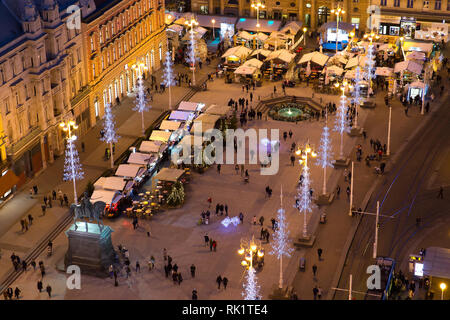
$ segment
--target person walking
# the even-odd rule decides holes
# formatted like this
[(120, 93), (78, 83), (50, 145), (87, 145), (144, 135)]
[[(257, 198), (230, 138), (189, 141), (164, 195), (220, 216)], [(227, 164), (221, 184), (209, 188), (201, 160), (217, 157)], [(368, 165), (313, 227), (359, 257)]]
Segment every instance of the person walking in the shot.
[(42, 211), (42, 215), (45, 216), (46, 210), (46, 206), (47, 205), (43, 204), (41, 206)]
[(181, 285), (181, 283), (183, 280), (181, 273), (178, 273), (177, 275), (178, 285)]
[(321, 261), (321, 256), (323, 252), (324, 251), (320, 248), (317, 249), (318, 257), (319, 261)]
[(52, 287), (48, 284), (46, 288), (46, 290), (48, 294), (49, 298), (51, 298)]
[(214, 239), (212, 243), (213, 251), (216, 252), (217, 245), (217, 241), (215, 240)]
[(19, 300), (21, 291), (17, 286), (14, 291), (15, 298), (18, 300)]
[(43, 288), (43, 284), (41, 280), (38, 280), (37, 284), (37, 288), (41, 294)]
[(140, 272), (140, 265), (139, 261), (136, 261), (136, 265), (135, 269), (136, 267), (136, 272)]
[(211, 238), (209, 238), (209, 241), (210, 251), (212, 251), (213, 245), (213, 239)]
[(220, 174), (221, 168), (221, 164), (217, 164), (217, 170), (218, 174)]
[(226, 289), (228, 283), (228, 279), (225, 277), (223, 277), (222, 281), (224, 289)]
[(339, 185), (338, 185), (336, 189), (336, 195), (339, 200), (339, 197), (341, 189)]
[(263, 226), (264, 221), (264, 217), (262, 215), (259, 220), (261, 226)]
[(242, 212), (240, 212), (239, 215), (240, 223), (243, 224), (244, 216)]
[(31, 226), (33, 221), (33, 218), (31, 214), (28, 214), (28, 219), (30, 227)]
[(348, 199), (349, 200), (350, 200), (350, 196), (351, 190), (350, 192), (350, 187), (348, 186), (346, 190), (347, 195)]
[(437, 198), (443, 199), (444, 198), (443, 193), (443, 186), (440, 186)]
[(317, 300), (318, 289), (316, 285), (313, 289), (314, 300)]
[(322, 292), (322, 291), (321, 287), (318, 287), (317, 295), (319, 300), (321, 300)]
[(220, 289), (220, 286), (223, 280), (221, 276), (219, 275), (216, 279), (216, 281), (218, 285), (218, 289)]
[(315, 264), (312, 266), (312, 268), (314, 279), (316, 277), (317, 267)]
[(192, 278), (195, 278), (195, 274), (196, 268), (194, 264), (192, 264), (190, 268), (190, 270)]
[(197, 290), (194, 288), (192, 292), (192, 300), (198, 300)]
[(206, 247), (207, 247), (209, 242), (209, 237), (207, 232), (204, 236), (205, 246)]
[(7, 290), (7, 294), (9, 298), (9, 300), (12, 300), (13, 294), (13, 290), (10, 286)]

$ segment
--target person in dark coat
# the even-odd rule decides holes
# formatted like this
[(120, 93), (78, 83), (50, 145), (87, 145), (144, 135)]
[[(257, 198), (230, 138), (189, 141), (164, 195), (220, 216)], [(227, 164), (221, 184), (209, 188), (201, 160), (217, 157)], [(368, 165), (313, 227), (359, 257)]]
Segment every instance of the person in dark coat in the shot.
[(49, 285), (47, 285), (46, 290), (49, 296), (50, 299), (51, 297), (52, 287)]
[(223, 280), (221, 276), (219, 275), (216, 279), (216, 281), (218, 285), (218, 289), (220, 289), (220, 286)]
[(40, 291), (38, 292), (42, 292), (43, 286), (42, 281), (39, 280), (37, 283), (37, 289)]

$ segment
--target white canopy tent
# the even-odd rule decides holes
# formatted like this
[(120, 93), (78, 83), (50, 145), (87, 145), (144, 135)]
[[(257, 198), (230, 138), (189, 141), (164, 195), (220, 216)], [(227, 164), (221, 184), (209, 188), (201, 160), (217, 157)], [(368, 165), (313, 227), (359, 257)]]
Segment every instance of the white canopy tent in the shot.
[[(254, 51), (253, 51), (250, 57), (257, 57), (259, 55), (261, 57), (265, 58), (269, 56), (272, 51), (270, 50), (262, 49), (258, 49)], [(251, 60), (253, 60), (252, 58)]]
[(349, 69), (358, 66), (364, 67), (367, 59), (366, 56), (362, 56), (360, 55), (349, 59), (346, 65), (345, 64), (345, 69)]
[(184, 170), (171, 168), (164, 168), (156, 174), (153, 178), (155, 180), (167, 181), (172, 182), (176, 182), (185, 172)]
[(110, 190), (96, 189), (91, 196), (90, 200), (93, 204), (94, 203), (98, 201), (102, 201), (109, 205), (118, 201), (122, 196), (119, 191)]
[(253, 58), (253, 59), (248, 60), (242, 65), (248, 67), (253, 67), (259, 69), (260, 69), (263, 64), (263, 62), (257, 59)]
[(257, 70), (257, 68), (253, 67), (249, 67), (241, 65), (234, 71), (235, 74), (244, 75), (253, 75)]
[(115, 175), (121, 177), (129, 177), (134, 178), (143, 172), (145, 169), (143, 166), (135, 164), (121, 164), (116, 171)]
[(394, 71), (396, 73), (403, 71), (406, 71), (411, 72), (417, 74), (421, 74), (423, 67), (422, 65), (418, 63), (411, 60), (404, 60), (406, 61), (399, 62), (395, 64)]
[(225, 105), (216, 105), (214, 104), (212, 105), (206, 109), (205, 113), (208, 114), (223, 116), (224, 116), (230, 113), (231, 112), (231, 108)]
[(324, 54), (317, 51), (309, 53), (307, 53), (303, 55), (298, 63), (299, 64), (303, 64), (308, 62), (312, 62), (317, 64), (321, 66), (324, 66), (327, 62), (329, 58), (328, 56)]
[(256, 40), (264, 42), (265, 41), (269, 38), (268, 37), (266, 34), (259, 32), (257, 33), (252, 35), (252, 39), (256, 39)]
[(194, 114), (192, 112), (188, 112), (184, 111), (175, 110), (173, 111), (172, 111), (169, 117), (169, 120), (173, 120), (186, 121), (190, 119)]
[(160, 130), (153, 130), (150, 137), (150, 140), (155, 141), (157, 141), (168, 142), (172, 133), (173, 132), (169, 132)]
[(344, 78), (347, 79), (354, 79), (356, 75), (356, 71), (354, 68), (353, 70), (349, 70), (345, 73)]
[(194, 123), (202, 122), (205, 123), (211, 123), (215, 124), (220, 118), (220, 116), (212, 114), (208, 114), (204, 113), (205, 114), (202, 114), (194, 120)]
[(376, 75), (381, 76), (391, 76), (395, 73), (393, 73), (394, 69), (393, 68), (383, 67), (377, 67), (375, 73)]
[(266, 59), (266, 61), (275, 60), (280, 60), (285, 63), (289, 63), (294, 59), (296, 55), (292, 53), (285, 49), (282, 49), (271, 52), (269, 55)]
[(159, 127), (160, 130), (164, 130), (175, 131), (179, 129), (182, 123), (178, 121), (165, 120), (164, 119)]
[(240, 31), (235, 35), (239, 38), (241, 38), (247, 41), (251, 40), (253, 39), (253, 35), (248, 32), (244, 30)]
[(195, 102), (181, 101), (178, 107), (178, 110), (183, 111), (197, 111), (198, 106), (199, 104)]
[(181, 33), (184, 29), (183, 26), (177, 24), (174, 24), (170, 25), (167, 29), (168, 31), (172, 31), (177, 33)]
[(424, 52), (416, 51), (411, 51), (413, 52), (409, 52), (406, 56), (406, 59), (409, 60), (422, 60), (422, 61), (426, 59), (426, 56)]
[(345, 70), (337, 66), (333, 65), (334, 66), (326, 67), (327, 68), (322, 71), (322, 73), (326, 73), (327, 71), (331, 76), (331, 74), (339, 76), (343, 74), (344, 71)]
[(291, 33), (289, 34), (295, 35), (301, 30), (302, 22), (296, 21), (292, 21), (288, 23), (278, 32), (287, 33)]
[(246, 58), (251, 52), (252, 50), (246, 47), (242, 46), (237, 46), (235, 47), (229, 48), (222, 56), (222, 58), (235, 57), (242, 59)]
[(132, 152), (129, 157), (127, 161), (130, 164), (146, 165), (155, 160), (155, 156), (145, 153), (136, 152)]
[(110, 177), (101, 177), (94, 183), (94, 187), (95, 189), (114, 190), (123, 191), (127, 183), (127, 181), (122, 177), (112, 176)]
[(160, 141), (142, 141), (141, 146), (140, 144), (139, 150), (140, 152), (149, 153), (157, 153), (161, 151), (166, 144)]

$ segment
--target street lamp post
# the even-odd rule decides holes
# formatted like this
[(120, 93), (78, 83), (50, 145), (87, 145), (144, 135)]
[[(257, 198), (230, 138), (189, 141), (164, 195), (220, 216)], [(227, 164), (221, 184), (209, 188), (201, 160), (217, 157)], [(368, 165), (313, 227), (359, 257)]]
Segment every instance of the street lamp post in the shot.
[(346, 12), (342, 8), (338, 6), (336, 9), (332, 9), (331, 12), (332, 13), (334, 13), (337, 17), (336, 23), (337, 21), (336, 28), (336, 54), (338, 51), (338, 42), (339, 24), (339, 19), (340, 15), (342, 15)]
[(304, 48), (306, 45), (306, 33), (307, 29), (305, 26), (303, 29), (303, 38), (304, 42), (303, 40), (304, 44)]
[[(72, 135), (72, 130), (74, 130), (78, 129), (78, 127), (75, 122), (76, 121), (70, 120), (69, 121), (60, 123), (60, 126), (64, 132), (67, 132), (67, 137), (68, 143), (73, 144), (77, 137), (76, 135)], [(76, 205), (78, 204), (77, 200), (76, 179), (76, 174), (74, 165), (74, 161), (73, 152), (70, 152), (70, 161), (71, 165), (70, 168), (72, 172), (71, 171), (71, 176), (73, 183), (74, 197), (74, 201)]]
[(211, 21), (213, 25), (213, 40), (215, 40), (215, 21), (216, 23), (215, 19), (212, 19)]
[(351, 173), (350, 190), (350, 203), (349, 216), (352, 216), (353, 204), (353, 197), (354, 175), (354, 163), (352, 160), (351, 167)]
[[(198, 26), (198, 22), (193, 18), (189, 19), (191, 20), (185, 22), (186, 25), (191, 28), (190, 32), (191, 38), (191, 46), (195, 45), (194, 44), (194, 31), (193, 33), (194, 26)], [(193, 61), (191, 61), (192, 67), (191, 66), (192, 72), (192, 83), (194, 87), (196, 85), (195, 76), (195, 52), (193, 52), (191, 57)], [(191, 50), (195, 50), (195, 48), (191, 48)]]
[(259, 21), (259, 10), (265, 8), (265, 6), (262, 2), (258, 0), (258, 1), (251, 4), (251, 7), (255, 9), (256, 9), (257, 13), (257, 25), (256, 23), (257, 31), (256, 37), (257, 45), (257, 49), (258, 50), (257, 57), (258, 61), (259, 59), (259, 48), (258, 35), (260, 26)]
[(307, 227), (307, 223), (306, 219), (307, 211), (311, 211), (310, 206), (310, 202), (307, 198), (309, 193), (309, 178), (308, 157), (309, 155), (314, 158), (317, 156), (316, 152), (312, 148), (308, 142), (303, 149), (299, 149), (296, 151), (296, 155), (302, 157), (299, 161), (300, 165), (304, 164), (303, 165), (304, 180), (302, 190), (302, 195), (301, 195), (303, 199), (300, 200), (299, 210), (303, 211), (304, 215), (303, 231), (302, 234), (303, 238), (308, 238)]
[(388, 128), (387, 145), (386, 155), (389, 156), (390, 154), (390, 147), (391, 129), (391, 124), (392, 108), (393, 107), (389, 106), (389, 113)]
[(444, 300), (444, 292), (447, 287), (448, 286), (444, 283), (442, 283), (440, 284), (441, 294), (441, 300)]

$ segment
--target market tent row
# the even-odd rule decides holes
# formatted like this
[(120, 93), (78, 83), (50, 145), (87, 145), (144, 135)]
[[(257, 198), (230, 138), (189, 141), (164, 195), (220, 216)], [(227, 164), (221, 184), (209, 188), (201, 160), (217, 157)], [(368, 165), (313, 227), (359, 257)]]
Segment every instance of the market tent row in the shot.
[(117, 190), (113, 190), (95, 189), (90, 198), (90, 201), (93, 203), (100, 201), (104, 202), (108, 207), (119, 202), (119, 201), (123, 196), (121, 192)]
[(308, 53), (307, 53), (303, 55), (298, 63), (299, 65), (304, 64), (310, 62), (312, 62), (318, 65), (323, 67), (327, 62), (329, 59), (330, 58), (326, 55), (317, 51), (314, 52)]
[[(270, 50), (262, 49), (258, 49), (254, 51), (249, 55), (249, 59), (250, 58), (258, 58), (258, 55), (260, 60), (265, 60), (269, 55), (272, 51)], [(252, 60), (254, 59), (250, 59)]]

